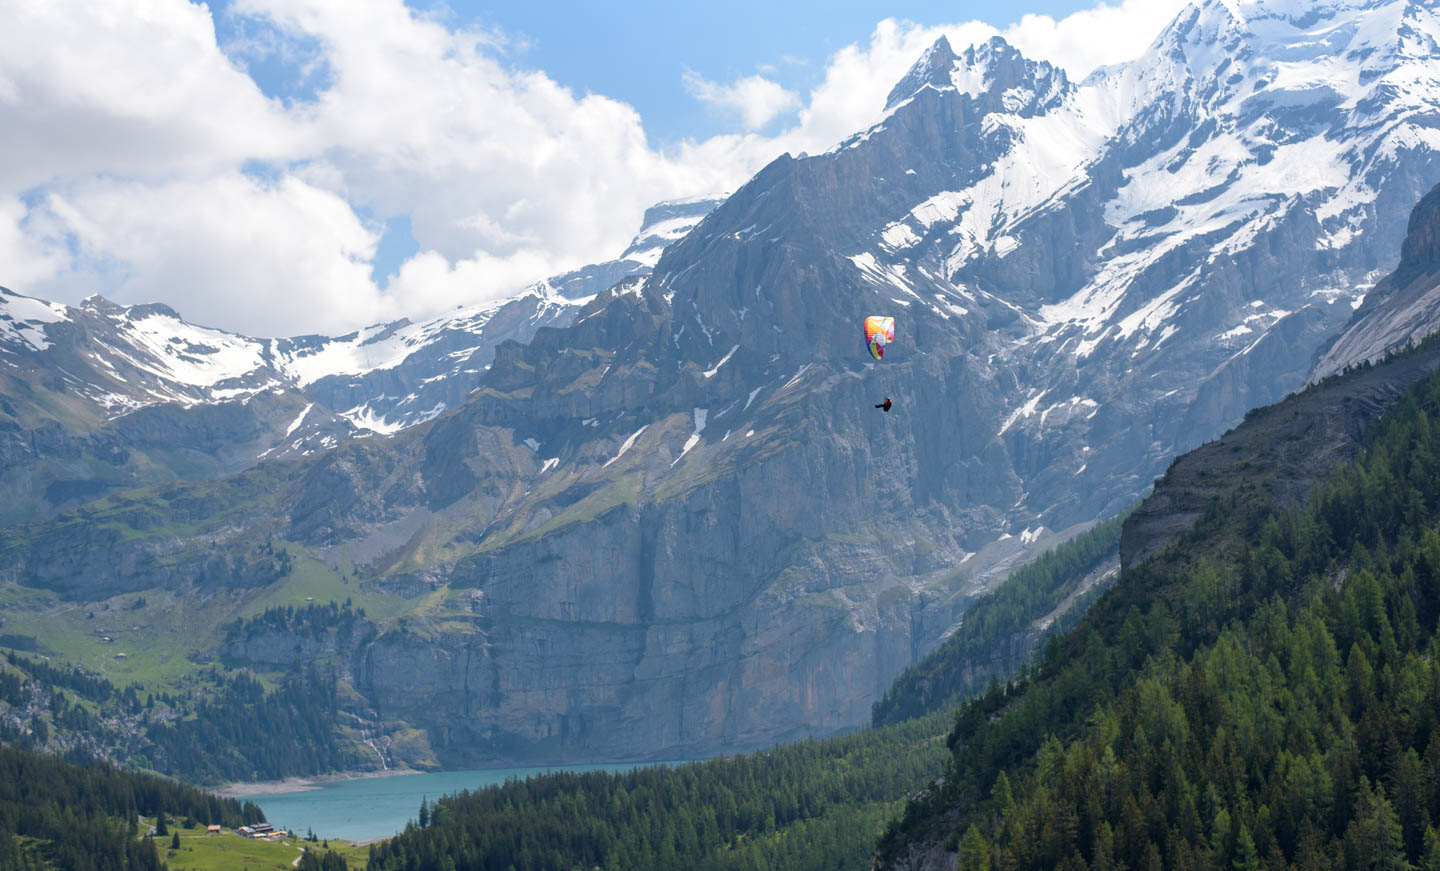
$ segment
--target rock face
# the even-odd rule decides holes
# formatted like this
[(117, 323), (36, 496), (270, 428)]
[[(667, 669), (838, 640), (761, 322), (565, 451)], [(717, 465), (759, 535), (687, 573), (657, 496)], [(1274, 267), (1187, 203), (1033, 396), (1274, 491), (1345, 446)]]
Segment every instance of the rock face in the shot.
[(1370, 292), (1345, 329), (1323, 348), (1310, 379), (1317, 381), (1354, 364), (1376, 361), (1391, 351), (1421, 340), (1440, 329), (1440, 186), (1436, 186), (1418, 205), (1411, 216), (1399, 266)]
[[(68, 517), (13, 539), (0, 558), (4, 577), (67, 590), (185, 584), (183, 573), (152, 572), (281, 539), (411, 608), (343, 658), (344, 676), (368, 710), (395, 729), (422, 727), (441, 761), (664, 758), (732, 751), (859, 725), (894, 674), (932, 648), (985, 585), (984, 547), (1085, 523), (1131, 504), (1175, 456), (1303, 382), (1318, 344), (1350, 316), (1354, 299), (1400, 246), (1406, 213), (1433, 182), (1440, 90), (1425, 89), (1435, 52), (1405, 34), (1440, 29), (1435, 11), (1414, 4), (1345, 2), (1296, 12), (1284, 2), (1242, 5), (1240, 18), (1218, 0), (1183, 12), (1142, 58), (1079, 82), (997, 40), (959, 52), (939, 42), (891, 95), (886, 119), (821, 156), (777, 159), (661, 254), (653, 270), (596, 295), (565, 328), (540, 327), (527, 342), (501, 342), (464, 405), (386, 440), (350, 441), (281, 473), (269, 466), (90, 519)], [(870, 313), (896, 316), (898, 337), (879, 364), (865, 354), (859, 324)], [(134, 522), (178, 503), (196, 506), (187, 540)], [(93, 566), (74, 543), (102, 533), (118, 558)], [(1349, 433), (1345, 409), (1315, 411), (1316, 423)]]
[(956, 871), (959, 867), (959, 854), (946, 849), (944, 844), (933, 842), (911, 844), (906, 855), (887, 866), (894, 871)]

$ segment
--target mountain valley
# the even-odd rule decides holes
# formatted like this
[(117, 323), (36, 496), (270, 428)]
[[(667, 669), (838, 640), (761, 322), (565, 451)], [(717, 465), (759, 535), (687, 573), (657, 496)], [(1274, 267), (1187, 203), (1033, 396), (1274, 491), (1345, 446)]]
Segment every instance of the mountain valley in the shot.
[[(1180, 14), (1141, 58), (1078, 81), (997, 39), (957, 52), (942, 38), (892, 90), (884, 121), (817, 156), (781, 156), (728, 198), (658, 206), (622, 259), (557, 278), (495, 307), (331, 338), (256, 340), (186, 324), (163, 306), (119, 307), (98, 298), (72, 309), (5, 294), (6, 527), (0, 537), (6, 632), (67, 650), (117, 684), (177, 681), (197, 660), (282, 678), (318, 665), (337, 679), (340, 715), (393, 748), (377, 765), (457, 766), (506, 762), (697, 757), (851, 729), (866, 722), (894, 677), (950, 637), (972, 603), (1015, 567), (1135, 502), (1176, 457), (1305, 384), (1423, 334), (1371, 316), (1410, 322), (1431, 247), (1405, 220), (1440, 171), (1440, 88), (1433, 75), (1436, 12), (1418, 3), (1336, 0), (1302, 16), (1277, 1), (1230, 6), (1214, 0)], [(267, 610), (350, 599), (367, 612), (342, 643), (328, 626), (260, 620)], [(80, 615), (120, 612), (143, 628), (119, 662)], [(882, 362), (870, 361), (856, 335), (861, 317), (895, 313), (899, 336)], [(1367, 298), (1405, 243), (1401, 270)], [(887, 416), (869, 407), (886, 395), (897, 405)]]

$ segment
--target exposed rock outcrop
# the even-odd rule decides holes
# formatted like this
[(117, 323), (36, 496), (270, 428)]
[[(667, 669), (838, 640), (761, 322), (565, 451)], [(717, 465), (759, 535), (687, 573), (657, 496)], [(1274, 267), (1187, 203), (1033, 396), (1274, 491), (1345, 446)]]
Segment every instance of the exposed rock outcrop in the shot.
[(1395, 271), (1373, 288), (1345, 328), (1321, 350), (1310, 377), (1318, 380), (1354, 364), (1376, 361), (1390, 352), (1421, 340), (1440, 328), (1440, 186), (1436, 186), (1412, 212), (1403, 246), (1401, 260)]

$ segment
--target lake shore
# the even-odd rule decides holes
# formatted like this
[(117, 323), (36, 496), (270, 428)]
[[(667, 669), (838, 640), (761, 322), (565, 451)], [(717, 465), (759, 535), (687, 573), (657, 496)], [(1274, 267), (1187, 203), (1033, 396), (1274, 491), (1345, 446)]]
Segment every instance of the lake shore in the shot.
[[(348, 841), (362, 846), (394, 836), (415, 819), (422, 802), (470, 790), (501, 786), (508, 782), (560, 771), (579, 773), (598, 771), (625, 773), (641, 766), (631, 763), (435, 771), (368, 771), (255, 783), (232, 783), (225, 788), (225, 794), (255, 801), (270, 822), (296, 832), (312, 831), (331, 842)], [(390, 777), (397, 774), (418, 774), (412, 777)]]
[(211, 791), (223, 797), (248, 798), (258, 795), (270, 795), (296, 793), (321, 789), (324, 784), (345, 781), (419, 774), (425, 773), (414, 769), (346, 772), (308, 777), (292, 777), (279, 780), (231, 783)]

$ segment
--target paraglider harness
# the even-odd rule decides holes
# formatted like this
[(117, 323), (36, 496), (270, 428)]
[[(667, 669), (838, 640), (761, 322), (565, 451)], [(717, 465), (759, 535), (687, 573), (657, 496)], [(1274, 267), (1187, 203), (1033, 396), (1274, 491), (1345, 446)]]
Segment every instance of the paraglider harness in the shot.
[(890, 398), (886, 397), (883, 402), (875, 405), (874, 407), (878, 409), (883, 409), (883, 411), (887, 413), (891, 410), (892, 402)]

